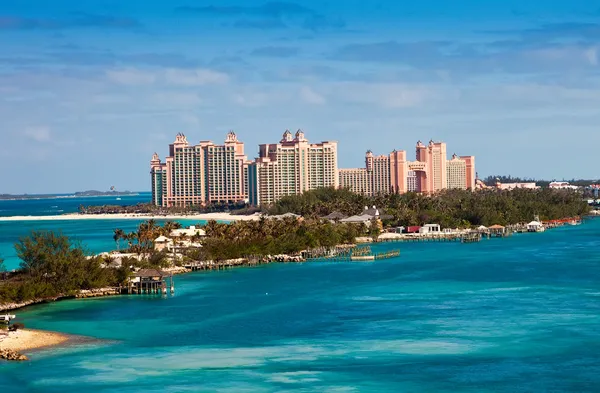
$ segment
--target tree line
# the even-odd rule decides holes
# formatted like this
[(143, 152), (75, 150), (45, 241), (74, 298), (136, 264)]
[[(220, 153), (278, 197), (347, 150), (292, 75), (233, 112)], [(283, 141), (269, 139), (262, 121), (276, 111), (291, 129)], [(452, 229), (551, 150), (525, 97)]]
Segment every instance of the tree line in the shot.
[(403, 194), (385, 194), (373, 196), (359, 195), (345, 189), (324, 188), (305, 192), (300, 195), (287, 196), (272, 205), (269, 210), (272, 214), (294, 213), (309, 217), (317, 217), (324, 216), (336, 211), (348, 215), (360, 215), (365, 206), (377, 206), (382, 214), (392, 216), (386, 221), (386, 225), (403, 226), (423, 225), (427, 223), (436, 223), (449, 228), (499, 224), (504, 225), (530, 222), (536, 215), (542, 220), (548, 220), (585, 215), (589, 212), (589, 207), (580, 193), (568, 190), (536, 189), (518, 189), (505, 191), (499, 190), (482, 190), (475, 192), (467, 190), (445, 190), (430, 196), (411, 192)]

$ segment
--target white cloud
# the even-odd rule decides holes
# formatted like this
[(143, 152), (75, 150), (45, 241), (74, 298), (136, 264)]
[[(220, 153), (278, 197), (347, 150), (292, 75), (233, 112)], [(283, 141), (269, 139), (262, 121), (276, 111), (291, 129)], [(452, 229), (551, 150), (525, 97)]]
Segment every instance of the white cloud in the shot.
[(110, 70), (105, 73), (109, 80), (116, 83), (126, 85), (151, 85), (157, 83), (161, 83), (169, 85), (188, 86), (200, 86), (210, 84), (222, 84), (228, 82), (229, 78), (227, 74), (207, 69), (178, 69), (174, 68), (155, 70), (142, 70), (134, 68), (125, 68), (123, 69)]
[(184, 69), (167, 69), (164, 74), (164, 77), (167, 83), (186, 86), (199, 86), (209, 84), (219, 84), (226, 83), (229, 79), (227, 75), (223, 73), (214, 71), (207, 69), (183, 70)]
[(106, 74), (109, 80), (119, 84), (130, 85), (144, 85), (153, 84), (156, 80), (157, 77), (155, 73), (147, 71), (137, 69), (133, 68), (125, 68), (127, 69), (111, 70), (107, 71)]
[(33, 140), (37, 142), (47, 142), (51, 140), (51, 133), (49, 128), (45, 126), (40, 126), (36, 127), (29, 127), (24, 130), (23, 134), (28, 138)]
[(432, 92), (427, 87), (398, 84), (366, 83), (341, 83), (335, 85), (335, 95), (344, 101), (354, 103), (374, 104), (386, 108), (406, 108), (419, 106), (425, 102), (428, 98), (432, 98)]
[(316, 92), (312, 89), (310, 87), (304, 86), (300, 89), (300, 95), (301, 99), (307, 103), (311, 104), (320, 105), (324, 104), (326, 101), (324, 97)]
[(595, 47), (588, 49), (584, 54), (590, 65), (596, 66), (599, 64), (598, 59), (598, 47)]

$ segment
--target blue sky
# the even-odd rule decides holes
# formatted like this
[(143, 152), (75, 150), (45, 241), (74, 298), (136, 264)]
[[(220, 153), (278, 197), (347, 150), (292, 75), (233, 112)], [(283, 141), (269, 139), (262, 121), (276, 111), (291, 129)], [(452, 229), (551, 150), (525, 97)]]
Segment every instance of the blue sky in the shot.
[(479, 175), (506, 174), (544, 178), (598, 177), (600, 136), (600, 0), (528, 0), (310, 1), (80, 0), (22, 0), (0, 3), (0, 158), (3, 163), (0, 193), (68, 192), (86, 189), (149, 189), (148, 161), (155, 150), (164, 158), (168, 145), (180, 131), (192, 142), (209, 139), (220, 143), (230, 128), (245, 142), (249, 158), (256, 156), (258, 143), (277, 142), (285, 129), (303, 129), (310, 141), (338, 140), (340, 167), (362, 166), (366, 149), (381, 153), (404, 148), (412, 159), (417, 139), (447, 141), (449, 154), (476, 155)]

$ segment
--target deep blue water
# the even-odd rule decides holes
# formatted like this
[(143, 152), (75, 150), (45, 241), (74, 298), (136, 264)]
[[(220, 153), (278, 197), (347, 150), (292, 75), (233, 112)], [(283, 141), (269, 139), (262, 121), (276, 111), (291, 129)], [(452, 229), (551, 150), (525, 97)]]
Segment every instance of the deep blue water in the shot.
[(46, 198), (23, 200), (0, 200), (0, 217), (5, 216), (42, 216), (59, 215), (65, 213), (73, 213), (77, 212), (80, 205), (88, 206), (92, 205), (134, 205), (138, 203), (146, 203), (151, 201), (151, 193), (145, 192), (138, 195), (128, 196), (120, 196), (121, 200), (117, 200), (115, 196), (81, 197), (77, 197), (67, 194), (59, 195), (55, 198)]
[(369, 263), (326, 263), (282, 264), (209, 273), (196, 273), (176, 277), (176, 294), (165, 298), (142, 296), (66, 301), (32, 307), (17, 313), (20, 320), (30, 327), (95, 337), (106, 342), (65, 349), (54, 349), (31, 354), (32, 362), (17, 364), (0, 363), (0, 391), (25, 392), (203, 392), (598, 392), (600, 381), (600, 221), (591, 221), (581, 226), (483, 241), (477, 244), (440, 243), (380, 245), (381, 249), (401, 246), (401, 257)]

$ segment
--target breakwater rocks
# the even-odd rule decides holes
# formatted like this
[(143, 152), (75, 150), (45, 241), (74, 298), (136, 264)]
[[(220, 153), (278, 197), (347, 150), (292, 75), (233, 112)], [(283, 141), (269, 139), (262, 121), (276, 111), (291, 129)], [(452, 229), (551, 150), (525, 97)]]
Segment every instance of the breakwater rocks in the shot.
[(13, 310), (19, 309), (27, 306), (43, 302), (43, 300), (41, 299), (34, 299), (36, 300), (31, 300), (22, 302), (4, 303), (0, 304), (0, 312), (8, 311)]
[(108, 288), (102, 288), (87, 290), (80, 290), (78, 294), (74, 298), (84, 298), (101, 297), (106, 296), (121, 295), (121, 289), (117, 287), (110, 287)]
[(13, 361), (24, 361), (29, 360), (28, 357), (15, 351), (7, 349), (0, 349), (0, 359), (4, 360)]
[(268, 255), (264, 257), (260, 260), (261, 263), (276, 262), (281, 262), (285, 263), (292, 262), (304, 262), (305, 260), (300, 256), (292, 256), (284, 254), (279, 254), (281, 255)]

